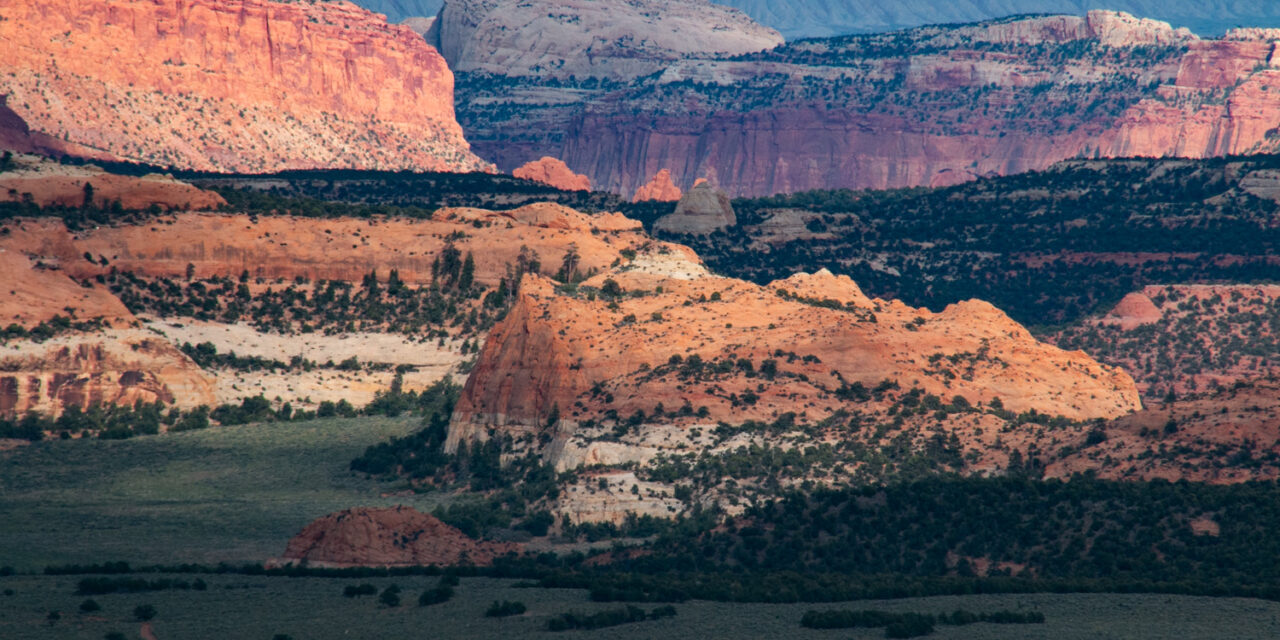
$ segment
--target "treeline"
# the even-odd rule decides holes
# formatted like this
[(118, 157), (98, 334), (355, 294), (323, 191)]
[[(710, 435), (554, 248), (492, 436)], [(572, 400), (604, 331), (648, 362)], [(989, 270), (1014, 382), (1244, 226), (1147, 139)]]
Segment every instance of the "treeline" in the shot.
[(163, 402), (147, 403), (140, 401), (131, 406), (97, 405), (85, 410), (69, 405), (56, 419), (35, 410), (16, 417), (0, 417), (0, 437), (39, 441), (48, 433), (57, 433), (63, 440), (76, 436), (115, 440), (160, 433), (162, 427), (171, 432), (201, 430), (217, 425), (222, 426), (299, 421), (336, 417), (351, 418), (362, 415), (395, 417), (403, 414), (438, 415), (439, 396), (447, 393), (456, 396), (458, 387), (448, 376), (421, 392), (403, 389), (401, 378), (397, 376), (388, 390), (377, 393), (372, 401), (363, 408), (357, 408), (346, 400), (322, 401), (315, 410), (296, 409), (288, 402), (278, 405), (261, 395), (243, 398), (239, 403), (226, 403), (213, 408), (201, 406), (186, 410), (167, 406)]
[(656, 608), (648, 612), (636, 606), (629, 605), (620, 609), (607, 610), (591, 614), (585, 614), (573, 612), (563, 613), (547, 621), (547, 630), (557, 632), (575, 630), (591, 630), (676, 616), (677, 612), (674, 607), (669, 605)]
[[(1241, 184), (1241, 177), (1253, 171), (1280, 167), (1280, 155), (1198, 160), (1124, 160), (1061, 163), (1045, 171), (982, 179), (947, 188), (815, 191), (733, 201), (739, 225), (705, 236), (676, 236), (696, 249), (714, 271), (762, 283), (823, 267), (852, 278), (869, 294), (936, 309), (970, 297), (988, 300), (1025, 325), (1056, 325), (1114, 304), (1125, 294), (1146, 285), (1176, 282), (1251, 282), (1280, 280), (1280, 267), (1268, 258), (1280, 249), (1280, 234), (1271, 223), (1280, 208), (1275, 201), (1257, 196)], [(766, 260), (753, 248), (762, 238), (760, 225), (777, 211), (798, 209), (814, 214), (808, 225), (817, 237), (803, 236), (781, 243), (772, 238)], [(1123, 258), (1141, 252), (1143, 259)]]
[(910, 638), (933, 634), (936, 625), (963, 626), (979, 623), (1004, 624), (1041, 624), (1046, 621), (1043, 613), (1031, 611), (1025, 612), (1004, 610), (988, 613), (978, 613), (962, 610), (939, 614), (890, 612), (875, 610), (829, 610), (821, 611), (809, 610), (802, 616), (801, 627), (816, 629), (884, 628), (886, 638)]

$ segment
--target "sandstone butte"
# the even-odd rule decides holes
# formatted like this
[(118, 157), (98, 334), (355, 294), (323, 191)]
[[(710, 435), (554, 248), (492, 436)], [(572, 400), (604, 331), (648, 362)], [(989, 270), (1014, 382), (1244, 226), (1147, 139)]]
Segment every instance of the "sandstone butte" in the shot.
[(552, 157), (544, 156), (538, 160), (529, 162), (511, 172), (514, 177), (534, 181), (567, 191), (590, 191), (591, 187), (590, 179), (584, 175), (574, 173), (564, 162)]
[(706, 180), (699, 180), (692, 188), (681, 197), (673, 213), (660, 217), (654, 224), (654, 230), (670, 234), (707, 234), (737, 224), (737, 219), (728, 196), (723, 192), (716, 189)]
[(449, 0), (426, 35), (426, 40), (438, 48), (455, 71), (585, 78), (590, 77), (631, 78), (661, 70), (669, 62), (689, 55), (744, 54), (772, 48), (784, 42), (780, 34), (756, 23), (739, 11), (703, 0), (630, 0), (625, 2), (589, 0), (564, 0), (557, 2), (530, 2), (519, 0)]
[[(1275, 151), (1280, 140), (1280, 56), (1274, 31), (1238, 29), (1222, 39), (1202, 39), (1162, 23), (1113, 12), (1091, 11), (1087, 17), (1050, 16), (952, 29), (955, 34), (925, 33), (936, 46), (916, 55), (866, 59), (863, 67), (832, 68), (767, 62), (690, 59), (674, 62), (653, 85), (652, 96), (632, 92), (600, 97), (587, 114), (575, 118), (571, 135), (539, 145), (521, 146), (520, 153), (553, 153), (591, 177), (597, 189), (632, 194), (658, 166), (670, 168), (675, 185), (688, 186), (695, 177), (714, 169), (731, 196), (761, 196), (814, 189), (946, 186), (986, 176), (1041, 170), (1061, 160), (1078, 157), (1210, 157)], [(837, 73), (851, 76), (855, 86), (901, 75), (903, 88), (898, 98), (856, 110), (818, 100), (787, 100), (742, 110), (718, 104), (706, 94), (690, 93), (688, 111), (662, 117), (672, 101), (661, 97), (688, 82), (724, 86), (746, 85), (769, 73), (787, 73), (794, 87), (812, 79), (815, 84), (836, 86)], [(1010, 55), (985, 51), (973, 43), (1044, 43), (1050, 46), (1094, 40), (1102, 53), (1110, 48), (1129, 49), (1113, 56), (1085, 56), (1042, 68)], [(1102, 110), (1085, 109), (1097, 96), (1072, 84), (1112, 76), (1131, 77), (1139, 86), (1160, 85), (1136, 102)], [(1027, 96), (1027, 88), (1042, 83), (1070, 114), (1071, 126), (1054, 125), (1054, 112), (1029, 118), (1005, 118), (1008, 96)], [(917, 97), (942, 92), (982, 92), (992, 85), (998, 89), (975, 110), (968, 105), (951, 109)], [(1143, 61), (1144, 46), (1174, 43), (1186, 52), (1158, 61)], [(499, 142), (475, 141), (499, 166), (510, 163)]]
[(390, 566), (488, 566), (497, 557), (520, 550), (518, 546), (510, 543), (476, 541), (431, 515), (419, 512), (410, 507), (399, 506), (388, 508), (358, 507), (334, 513), (315, 520), (289, 541), (282, 559), (283, 563), (317, 567)]
[[(566, 441), (587, 420), (608, 423), (612, 416), (653, 415), (656, 408), (706, 407), (707, 414), (673, 419), (684, 427), (756, 419), (770, 421), (785, 412), (795, 412), (801, 421), (817, 422), (848, 403), (836, 396), (841, 387), (858, 383), (870, 389), (887, 380), (948, 398), (959, 395), (974, 403), (1000, 399), (1009, 411), (1035, 411), (1077, 419), (1113, 418), (1141, 409), (1137, 389), (1127, 373), (1098, 363), (1082, 352), (1067, 352), (1041, 342), (990, 304), (975, 300), (952, 304), (939, 313), (865, 296), (849, 278), (824, 272), (798, 275), (763, 286), (709, 274), (688, 248), (655, 243), (631, 262), (587, 280), (576, 294), (562, 292), (544, 277), (528, 276), (511, 311), (489, 336), (452, 418), (447, 447), (497, 434), (551, 436), (548, 457), (559, 463)], [(683, 363), (696, 356), (704, 363), (729, 363), (728, 367), (708, 376), (682, 377)], [(630, 294), (613, 301), (581, 294), (583, 287), (603, 287), (610, 278)], [(747, 359), (758, 372), (766, 360), (774, 360), (778, 373), (771, 378), (746, 375), (737, 363)]]
[(672, 202), (680, 200), (682, 192), (672, 181), (670, 170), (664, 168), (659, 171), (646, 183), (637, 188), (633, 197), (633, 202), (654, 201)]
[(453, 111), (453, 76), (443, 58), (407, 25), (388, 26), (383, 18), (346, 2), (275, 2), (264, 0), (16, 0), (5, 3), (0, 28), (0, 95), (8, 96), (0, 113), (0, 141), (17, 150), (105, 157), (199, 170), (258, 172), (313, 168), (404, 169), (451, 171), (489, 170), (489, 165), (471, 153)]

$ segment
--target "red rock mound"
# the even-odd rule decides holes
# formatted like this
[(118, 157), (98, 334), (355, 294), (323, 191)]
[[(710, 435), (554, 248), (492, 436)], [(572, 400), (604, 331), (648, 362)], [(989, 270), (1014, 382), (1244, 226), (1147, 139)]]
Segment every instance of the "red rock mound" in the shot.
[(434, 517), (403, 505), (392, 508), (359, 507), (327, 515), (312, 522), (288, 543), (283, 559), (310, 565), (343, 567), (358, 566), (421, 566), (490, 565), (497, 556), (518, 551), (519, 547), (513, 544), (476, 541)]
[(590, 179), (584, 175), (574, 173), (563, 161), (549, 156), (545, 156), (538, 160), (529, 162), (513, 171), (513, 177), (539, 182), (560, 189), (568, 191), (589, 191), (591, 187)]
[(1161, 311), (1148, 296), (1140, 292), (1130, 292), (1105, 316), (1104, 321), (1112, 321), (1118, 324), (1122, 329), (1129, 330), (1142, 325), (1159, 321), (1162, 317)]
[(407, 25), (389, 26), (382, 17), (345, 2), (275, 2), (267, 0), (16, 0), (5, 3), (0, 35), (5, 55), (0, 58), (0, 93), (9, 95), (2, 137), (13, 138), (21, 151), (58, 147), (77, 154), (83, 147), (117, 158), (192, 169), (255, 172), (313, 168), (407, 169), (451, 171), (487, 170), (491, 167), (471, 153), (453, 111), (453, 77), (443, 58)]
[(649, 182), (637, 188), (633, 198), (633, 202), (652, 201), (659, 201), (672, 202), (680, 200), (683, 192), (672, 182), (670, 171), (666, 169), (662, 169), (651, 178)]

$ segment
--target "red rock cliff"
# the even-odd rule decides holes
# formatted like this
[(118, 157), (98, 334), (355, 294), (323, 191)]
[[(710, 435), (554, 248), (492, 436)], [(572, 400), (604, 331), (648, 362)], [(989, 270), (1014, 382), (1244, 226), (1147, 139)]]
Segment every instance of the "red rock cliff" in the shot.
[(382, 17), (345, 2), (275, 2), (255, 0), (13, 0), (0, 8), (0, 95), (8, 94), (5, 141), (34, 150), (60, 146), (76, 153), (96, 149), (111, 157), (203, 170), (258, 171), (324, 167), (461, 171), (485, 169), (488, 165), (471, 154), (453, 112), (453, 77), (443, 58), (408, 27), (387, 25)]

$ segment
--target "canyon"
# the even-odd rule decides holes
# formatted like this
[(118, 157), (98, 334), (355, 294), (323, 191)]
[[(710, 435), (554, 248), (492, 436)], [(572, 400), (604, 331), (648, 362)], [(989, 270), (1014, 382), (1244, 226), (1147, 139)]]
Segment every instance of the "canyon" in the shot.
[(662, 169), (669, 170), (675, 186), (687, 191), (698, 178), (711, 177), (734, 198), (815, 189), (945, 186), (981, 177), (1045, 169), (1057, 161), (1074, 157), (1176, 156), (1198, 158), (1276, 150), (1274, 115), (1280, 105), (1280, 72), (1273, 68), (1274, 37), (1267, 30), (1242, 29), (1208, 40), (1161, 22), (1108, 11), (1090, 11), (1087, 16), (1016, 17), (969, 25), (923, 27), (892, 33), (793, 42), (758, 53), (709, 56), (690, 53), (651, 75), (584, 80), (487, 70), (459, 74), (458, 114), (476, 151), (506, 171), (544, 155), (558, 157), (588, 176), (596, 188), (631, 195)]
[(491, 167), (472, 153), (453, 114), (453, 76), (443, 58), (407, 26), (389, 26), (381, 17), (346, 2), (196, 1), (106, 0), (90, 3), (59, 0), (55, 2), (13, 1), (0, 10), (0, 44), (8, 54), (0, 64), (0, 95), (4, 95), (0, 138), (15, 150), (94, 157), (200, 170), (259, 172), (306, 168), (410, 169), (444, 171), (485, 171)]

